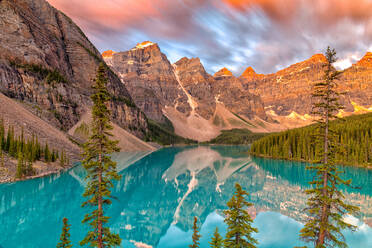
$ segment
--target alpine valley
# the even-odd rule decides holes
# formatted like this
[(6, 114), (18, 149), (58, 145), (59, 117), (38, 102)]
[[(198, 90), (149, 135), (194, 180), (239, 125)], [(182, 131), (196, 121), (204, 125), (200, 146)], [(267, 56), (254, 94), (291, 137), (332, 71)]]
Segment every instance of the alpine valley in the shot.
[[(85, 128), (91, 119), (91, 87), (99, 64), (104, 62), (109, 80), (108, 87), (111, 97), (109, 105), (112, 112), (113, 133), (123, 151), (156, 150), (159, 143), (163, 144), (203, 142), (208, 141), (218, 136), (222, 130), (239, 129), (247, 129), (254, 133), (265, 133), (274, 132), (312, 124), (313, 118), (310, 114), (312, 102), (310, 95), (312, 85), (322, 79), (325, 57), (319, 54), (272, 74), (257, 74), (250, 66), (237, 78), (225, 67), (211, 76), (205, 69), (199, 58), (183, 58), (172, 64), (157, 44), (147, 41), (138, 44), (128, 51), (116, 52), (110, 50), (100, 53), (79, 28), (70, 18), (44, 0), (0, 0), (0, 112), (5, 128), (14, 127), (16, 134), (24, 133), (25, 137), (37, 136), (41, 144), (48, 143), (51, 149), (62, 149), (72, 158), (71, 162), (79, 160), (80, 149), (78, 145), (87, 139), (90, 130)], [(339, 84), (340, 90), (346, 93), (341, 97), (346, 108), (338, 114), (344, 116), (372, 112), (372, 53), (368, 52), (362, 59), (343, 72)], [(1, 176), (1, 180), (7, 180), (15, 173), (16, 161), (10, 157), (5, 156), (5, 162), (9, 168), (8, 173)], [(46, 168), (41, 162), (35, 166), (38, 174), (60, 169), (57, 165)]]

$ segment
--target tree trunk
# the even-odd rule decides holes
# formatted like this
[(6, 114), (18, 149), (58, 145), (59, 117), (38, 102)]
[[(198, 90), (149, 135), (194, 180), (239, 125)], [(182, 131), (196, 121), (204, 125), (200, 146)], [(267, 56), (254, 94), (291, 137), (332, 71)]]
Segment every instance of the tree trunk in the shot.
[[(329, 102), (330, 95), (329, 94), (330, 90), (330, 86), (329, 82), (328, 82), (326, 106), (325, 115), (325, 121), (324, 142), (324, 162), (323, 160), (324, 165), (322, 166), (328, 166), (328, 143), (329, 123), (329, 109), (328, 107), (330, 103)], [(329, 207), (327, 203), (323, 202), (322, 205), (321, 222), (321, 226), (325, 226), (328, 222), (328, 213)], [(328, 170), (327, 170), (323, 172), (323, 187), (322, 194), (324, 198), (328, 198), (328, 192), (327, 188), (328, 184)], [(322, 229), (321, 229), (318, 236), (317, 245), (323, 245), (324, 243), (325, 238), (326, 234), (326, 230)]]
[(99, 153), (99, 157), (98, 159), (99, 163), (98, 176), (99, 185), (98, 186), (98, 216), (97, 220), (98, 232), (98, 239), (97, 237), (98, 248), (103, 248), (103, 242), (102, 238), (103, 234), (102, 217), (103, 214), (102, 203), (101, 185), (102, 181), (102, 155), (103, 154)]

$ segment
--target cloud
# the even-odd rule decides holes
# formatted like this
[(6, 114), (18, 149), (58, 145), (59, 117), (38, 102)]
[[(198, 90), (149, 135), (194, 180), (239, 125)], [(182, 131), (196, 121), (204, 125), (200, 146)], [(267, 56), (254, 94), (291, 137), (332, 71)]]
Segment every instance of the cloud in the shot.
[(321, 53), (329, 45), (337, 49), (339, 57), (347, 64), (353, 63), (372, 47), (372, 0), (107, 0), (103, 2), (99, 0), (48, 0), (51, 4), (64, 12), (77, 22), (101, 51), (106, 49), (127, 50), (131, 48), (138, 42), (149, 40), (159, 43), (161, 48), (173, 62), (183, 56), (194, 57), (200, 57), (207, 70), (211, 73), (224, 66), (231, 68), (237, 76), (248, 66), (253, 66), (259, 73), (270, 73), (294, 63), (308, 58), (315, 53)]

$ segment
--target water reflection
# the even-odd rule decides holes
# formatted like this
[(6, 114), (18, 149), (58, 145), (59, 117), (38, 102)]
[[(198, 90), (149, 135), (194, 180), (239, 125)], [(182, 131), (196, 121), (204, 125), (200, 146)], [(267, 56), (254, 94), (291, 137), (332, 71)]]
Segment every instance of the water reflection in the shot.
[[(186, 247), (190, 242), (193, 216), (198, 216), (202, 224), (202, 247), (208, 247), (209, 238), (216, 225), (224, 232), (225, 227), (221, 213), (234, 190), (234, 185), (237, 181), (251, 194), (249, 198), (256, 206), (249, 210), (253, 216), (257, 216), (254, 224), (261, 229), (257, 237), (260, 241), (260, 247), (288, 247), (289, 242), (292, 246), (299, 245), (297, 234), (301, 226), (306, 198), (303, 192), (312, 176), (301, 163), (279, 161), (248, 157), (246, 153), (247, 147), (205, 146), (182, 148), (167, 148), (150, 154), (144, 153), (123, 153), (115, 155), (122, 179), (115, 187), (114, 194), (118, 199), (108, 210), (113, 228), (125, 241), (122, 247), (144, 247), (148, 246), (159, 247)], [(71, 234), (75, 245), (82, 238), (85, 230), (80, 223), (85, 210), (80, 208), (84, 183), (84, 169), (77, 167), (67, 173), (29, 181), (0, 185), (0, 233), (0, 245), (8, 248), (55, 247), (61, 228), (61, 218), (68, 217), (72, 225)], [(357, 245), (371, 243), (367, 236), (372, 234), (371, 229), (364, 223), (372, 219), (371, 194), (372, 171), (348, 167), (346, 173), (360, 189), (348, 189), (344, 191), (350, 202), (361, 206), (362, 212), (358, 218), (365, 222), (353, 219), (361, 227), (357, 234), (347, 234), (348, 243)], [(282, 244), (278, 237), (284, 238)]]

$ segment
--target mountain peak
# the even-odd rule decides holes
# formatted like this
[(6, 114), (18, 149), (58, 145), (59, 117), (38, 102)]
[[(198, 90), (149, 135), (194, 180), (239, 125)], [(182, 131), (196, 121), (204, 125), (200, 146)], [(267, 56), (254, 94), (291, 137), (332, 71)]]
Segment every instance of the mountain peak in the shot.
[(230, 71), (225, 67), (223, 67), (223, 68), (219, 70), (219, 71), (214, 74), (214, 77), (227, 76), (233, 76), (232, 72)]
[(314, 63), (321, 62), (327, 62), (327, 61), (326, 57), (322, 54), (315, 54), (306, 61)]
[(357, 66), (368, 67), (372, 67), (372, 52), (367, 52), (362, 59), (357, 62), (356, 64)]
[(257, 74), (254, 69), (251, 66), (247, 68), (246, 69), (242, 74), (241, 77), (247, 78), (247, 79), (259, 77), (263, 76), (263, 74)]
[(102, 53), (102, 57), (107, 58), (111, 58), (116, 52), (112, 50), (108, 50), (103, 52)]
[(155, 45), (157, 44), (150, 41), (145, 41), (141, 43), (138, 43), (134, 49), (141, 49), (154, 45)]

